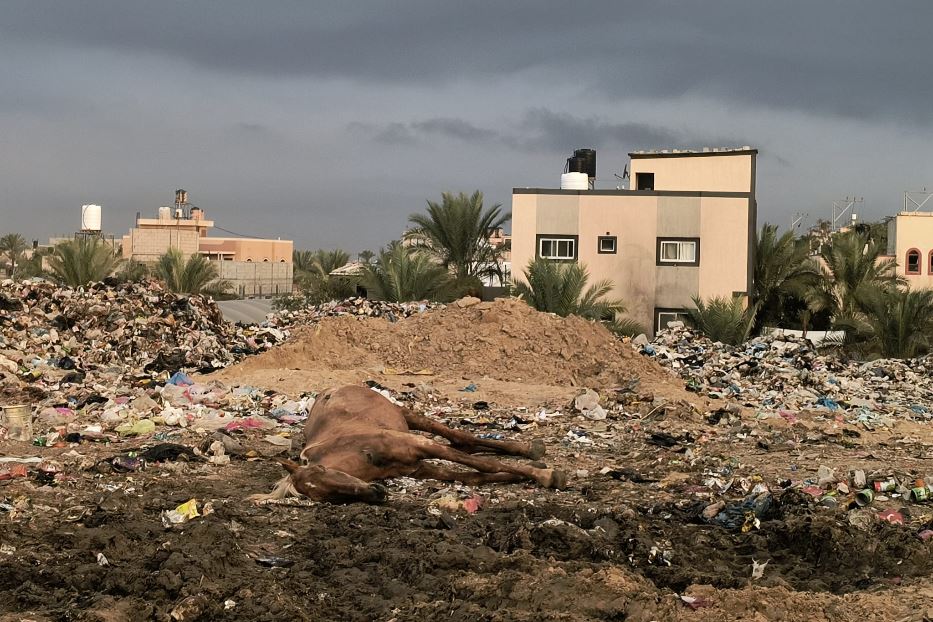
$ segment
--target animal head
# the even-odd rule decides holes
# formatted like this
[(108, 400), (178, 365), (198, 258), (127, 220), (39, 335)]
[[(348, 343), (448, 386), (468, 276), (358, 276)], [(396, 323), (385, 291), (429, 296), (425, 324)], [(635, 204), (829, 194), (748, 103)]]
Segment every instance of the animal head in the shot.
[(323, 501), (338, 502), (349, 502), (358, 501), (377, 504), (385, 501), (387, 497), (387, 490), (382, 484), (365, 482), (341, 471), (327, 468), (319, 464), (313, 464), (302, 466), (289, 460), (279, 460), (280, 464), (289, 472), (289, 482), (296, 492), (311, 499)]

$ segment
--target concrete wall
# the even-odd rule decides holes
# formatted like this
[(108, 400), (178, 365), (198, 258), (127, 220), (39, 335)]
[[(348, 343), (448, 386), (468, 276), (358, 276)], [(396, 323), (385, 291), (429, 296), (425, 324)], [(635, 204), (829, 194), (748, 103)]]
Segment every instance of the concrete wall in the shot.
[(207, 237), (201, 237), (199, 251), (206, 254), (219, 253), (232, 254), (234, 261), (268, 262), (279, 262), (292, 263), (293, 242), (289, 240)]
[(631, 154), (631, 187), (635, 188), (636, 174), (643, 172), (654, 173), (654, 190), (669, 191), (744, 192), (754, 192), (754, 173), (756, 150), (748, 151), (690, 154)]
[(183, 254), (187, 256), (198, 252), (200, 236), (195, 229), (155, 228), (132, 228), (128, 236), (123, 236), (123, 258), (146, 262), (154, 262), (170, 248), (178, 248)]
[(290, 293), (292, 289), (293, 267), (290, 262), (256, 262), (234, 261), (213, 261), (220, 274), (220, 278), (231, 282), (233, 292), (242, 296), (268, 296), (272, 295)]

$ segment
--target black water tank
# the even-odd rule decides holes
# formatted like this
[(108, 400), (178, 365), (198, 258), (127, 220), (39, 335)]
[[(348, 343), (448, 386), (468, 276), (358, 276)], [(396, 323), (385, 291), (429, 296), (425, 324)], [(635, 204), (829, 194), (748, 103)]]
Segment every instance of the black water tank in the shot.
[(572, 157), (567, 159), (566, 172), (571, 173), (589, 173), (586, 169), (586, 165), (587, 163), (585, 159), (576, 157)]
[(593, 149), (575, 149), (573, 158), (583, 160), (584, 164), (584, 168), (579, 171), (573, 171), (576, 172), (585, 172), (593, 180), (596, 176), (596, 151)]

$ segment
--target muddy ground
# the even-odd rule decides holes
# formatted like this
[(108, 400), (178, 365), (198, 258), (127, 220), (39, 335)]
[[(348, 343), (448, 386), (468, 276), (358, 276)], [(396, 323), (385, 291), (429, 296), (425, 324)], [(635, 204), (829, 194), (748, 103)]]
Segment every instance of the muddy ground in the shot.
[[(546, 437), (551, 442), (549, 461), (572, 473), (568, 490), (551, 491), (520, 485), (470, 488), (487, 501), (476, 514), (432, 512), (431, 498), (463, 487), (396, 480), (387, 505), (250, 504), (244, 496), (266, 490), (280, 475), (280, 467), (266, 458), (237, 459), (222, 468), (202, 462), (171, 461), (126, 474), (92, 463), (154, 442), (141, 439), (112, 444), (88, 443), (58, 448), (6, 447), (8, 453), (58, 456), (69, 476), (50, 483), (34, 476), (0, 482), (4, 513), (0, 515), (0, 607), (7, 620), (635, 620), (924, 620), (933, 617), (933, 543), (917, 537), (918, 526), (932, 506), (917, 504), (907, 509), (907, 526), (873, 522), (865, 531), (848, 523), (844, 510), (819, 507), (797, 489), (775, 493), (775, 502), (758, 527), (746, 533), (704, 524), (697, 514), (708, 495), (691, 493), (690, 482), (711, 463), (732, 463), (736, 475), (773, 481), (792, 468), (795, 473), (817, 463), (868, 468), (901, 460), (907, 469), (930, 463), (929, 446), (911, 428), (899, 435), (867, 435), (814, 436), (791, 451), (765, 451), (757, 441), (739, 441), (720, 425), (679, 421), (674, 414), (653, 424), (643, 421), (571, 422), (582, 427), (603, 427), (614, 440), (605, 447), (582, 447), (555, 440), (560, 423), (508, 435), (518, 438)], [(661, 448), (646, 442), (648, 426), (693, 430), (692, 450), (705, 457), (692, 467), (684, 462), (684, 447)], [(192, 498), (212, 504), (214, 512), (165, 528), (161, 514)], [(246, 447), (264, 448), (255, 431), (238, 435)], [(202, 439), (188, 430), (172, 440), (195, 447)], [(752, 561), (769, 562), (761, 579), (751, 579)], [(630, 469), (599, 474), (599, 465)]]

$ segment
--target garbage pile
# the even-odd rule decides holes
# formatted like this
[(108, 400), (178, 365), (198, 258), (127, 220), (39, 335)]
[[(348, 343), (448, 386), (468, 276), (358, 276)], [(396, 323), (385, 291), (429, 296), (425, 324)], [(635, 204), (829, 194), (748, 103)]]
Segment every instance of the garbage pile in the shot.
[(654, 342), (639, 346), (640, 352), (674, 371), (685, 381), (687, 390), (713, 398), (730, 398), (751, 408), (778, 411), (812, 410), (833, 412), (844, 415), (848, 420), (869, 426), (890, 424), (891, 417), (924, 421), (933, 418), (929, 405), (933, 399), (933, 356), (910, 360), (885, 359), (866, 362), (851, 361), (834, 354), (821, 354), (806, 340), (792, 336), (762, 336), (738, 346), (731, 346), (712, 341), (677, 322), (672, 322), (667, 330), (660, 331)]
[(161, 290), (156, 284), (127, 284), (112, 286), (99, 283), (85, 288), (73, 289), (38, 280), (19, 282), (7, 280), (0, 283), (0, 396), (6, 402), (13, 402), (18, 391), (27, 403), (54, 393), (66, 393), (71, 398), (96, 384), (114, 388), (153, 379), (160, 373), (187, 370), (207, 371), (228, 366), (247, 355), (264, 350), (286, 339), (287, 333), (273, 327), (236, 327), (224, 321), (216, 305), (208, 298), (175, 294)]
[(311, 305), (295, 310), (283, 310), (270, 314), (263, 326), (267, 326), (285, 329), (300, 325), (315, 324), (323, 318), (349, 316), (372, 318), (386, 318), (390, 323), (432, 310), (445, 308), (443, 304), (427, 302), (408, 302), (398, 303), (370, 300), (360, 297), (353, 297), (340, 301), (332, 301), (317, 305)]

